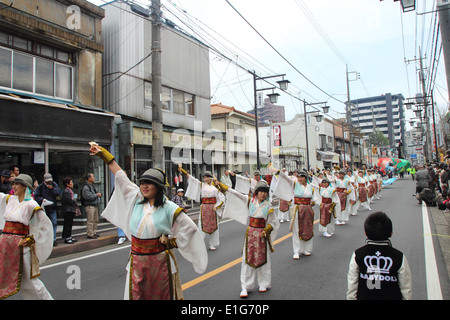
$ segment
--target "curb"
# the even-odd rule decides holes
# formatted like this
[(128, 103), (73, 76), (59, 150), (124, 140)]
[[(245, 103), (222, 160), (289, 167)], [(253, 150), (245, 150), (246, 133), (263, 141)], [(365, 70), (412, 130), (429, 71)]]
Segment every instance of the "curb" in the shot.
[[(113, 244), (117, 244), (119, 238), (117, 232), (117, 227), (108, 222), (99, 224), (98, 231), (99, 237), (96, 239), (89, 239), (86, 235), (86, 226), (79, 226), (73, 229), (72, 236), (77, 242), (67, 245), (61, 237), (61, 231), (57, 232), (56, 246), (54, 246), (51, 254), (48, 259), (56, 258), (67, 255), (86, 251)], [(187, 215), (197, 224), (199, 210), (194, 210), (195, 211)]]

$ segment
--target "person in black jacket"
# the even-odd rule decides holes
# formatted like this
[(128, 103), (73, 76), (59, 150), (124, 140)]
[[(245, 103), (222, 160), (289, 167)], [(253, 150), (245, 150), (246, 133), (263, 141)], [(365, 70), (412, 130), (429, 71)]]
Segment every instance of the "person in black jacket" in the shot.
[(72, 238), (72, 232), (73, 220), (77, 210), (77, 203), (74, 197), (73, 190), (72, 192), (73, 186), (73, 182), (71, 177), (65, 177), (63, 180), (64, 189), (62, 193), (61, 200), (61, 204), (62, 206), (61, 211), (63, 212), (64, 220), (63, 228), (62, 237), (65, 243), (72, 244), (78, 241)]
[(367, 238), (366, 245), (354, 251), (350, 261), (348, 275), (348, 284), (347, 299), (350, 300), (408, 300), (412, 299), (412, 277), (408, 262), (403, 253), (393, 247), (389, 239), (392, 235), (392, 222), (388, 216), (383, 212), (375, 212), (367, 217), (364, 224), (364, 228)]
[[(34, 194), (34, 198), (39, 205), (44, 208), (45, 212), (52, 222), (54, 231), (54, 245), (56, 245), (57, 219), (57, 212), (56, 208), (57, 204), (57, 197), (61, 195), (60, 189), (57, 183), (53, 181), (53, 177), (49, 172), (43, 175), (44, 181), (35, 189)], [(45, 203), (44, 200), (50, 201)]]

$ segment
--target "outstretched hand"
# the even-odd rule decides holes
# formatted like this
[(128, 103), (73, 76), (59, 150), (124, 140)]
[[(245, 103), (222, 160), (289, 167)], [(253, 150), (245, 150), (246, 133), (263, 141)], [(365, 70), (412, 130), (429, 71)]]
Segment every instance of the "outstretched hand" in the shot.
[(101, 149), (99, 145), (95, 142), (89, 142), (90, 146), (90, 153), (91, 151), (90, 155), (95, 155), (100, 152), (101, 152)]

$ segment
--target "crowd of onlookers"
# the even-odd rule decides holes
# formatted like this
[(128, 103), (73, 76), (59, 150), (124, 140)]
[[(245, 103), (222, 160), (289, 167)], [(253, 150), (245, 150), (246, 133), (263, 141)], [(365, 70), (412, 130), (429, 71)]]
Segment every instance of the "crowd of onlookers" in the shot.
[[(82, 211), (78, 203), (79, 199), (86, 215), (87, 221), (86, 227), (87, 238), (94, 239), (98, 237), (97, 230), (99, 215), (98, 208), (102, 194), (97, 191), (94, 185), (95, 178), (93, 173), (88, 173), (85, 178), (85, 181), (81, 187), (78, 195), (73, 192), (74, 183), (71, 177), (64, 177), (62, 181), (63, 185), (62, 189), (54, 180), (50, 172), (43, 175), (43, 182), (39, 183), (36, 178), (29, 174), (33, 180), (32, 198), (42, 207), (53, 224), (54, 234), (54, 245), (56, 245), (57, 221), (57, 201), (61, 199), (61, 212), (64, 218), (62, 234), (65, 243), (72, 244), (78, 241), (72, 237), (72, 230), (74, 217), (80, 216)], [(13, 187), (15, 177), (20, 174), (20, 170), (17, 165), (13, 165), (8, 169), (1, 170), (0, 192), (11, 195), (15, 194)]]
[(442, 210), (450, 210), (450, 194), (449, 190), (450, 168), (450, 158), (440, 163), (430, 163), (419, 165), (415, 168), (416, 171), (413, 177), (416, 183), (416, 191), (415, 195), (420, 205), (423, 201), (428, 205), (437, 206)]

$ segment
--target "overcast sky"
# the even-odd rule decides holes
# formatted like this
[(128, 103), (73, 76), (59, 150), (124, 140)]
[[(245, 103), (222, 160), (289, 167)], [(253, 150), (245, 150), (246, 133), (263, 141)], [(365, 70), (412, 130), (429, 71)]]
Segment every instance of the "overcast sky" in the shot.
[[(213, 46), (232, 61), (210, 54), (211, 84), (212, 102), (233, 106), (243, 111), (253, 108), (253, 79), (247, 70), (255, 70), (259, 76), (286, 74), (286, 78), (291, 81), (290, 93), (311, 103), (326, 101), (333, 111), (331, 115), (336, 118), (339, 112), (344, 112), (344, 103), (347, 99), (346, 74), (346, 63), (351, 71), (350, 78), (355, 80), (355, 71), (360, 74), (361, 79), (350, 82), (350, 98), (354, 99), (390, 93), (401, 94), (406, 98), (414, 96), (420, 89), (417, 72), (418, 60), (405, 64), (405, 60), (413, 60), (419, 57), (419, 46), (427, 57), (423, 66), (429, 67), (433, 44), (432, 39), (435, 14), (419, 14), (433, 10), (433, 1), (418, 0), (415, 12), (401, 13), (400, 2), (371, 0), (239, 0), (181, 0), (162, 0), (164, 17), (171, 19), (181, 28)], [(443, 55), (441, 55), (436, 81), (437, 90), (435, 96), (440, 109), (446, 109), (448, 97)], [(279, 103), (286, 107), (286, 120), (292, 119), (296, 113), (303, 112), (303, 103), (280, 91)], [(231, 5), (265, 38), (267, 43), (239, 15)], [(268, 84), (258, 80), (257, 88), (266, 88)], [(150, 6), (150, 0), (135, 1), (145, 6)], [(106, 2), (102, 0), (89, 0), (98, 5)], [(271, 44), (287, 61), (282, 58), (267, 42)]]

